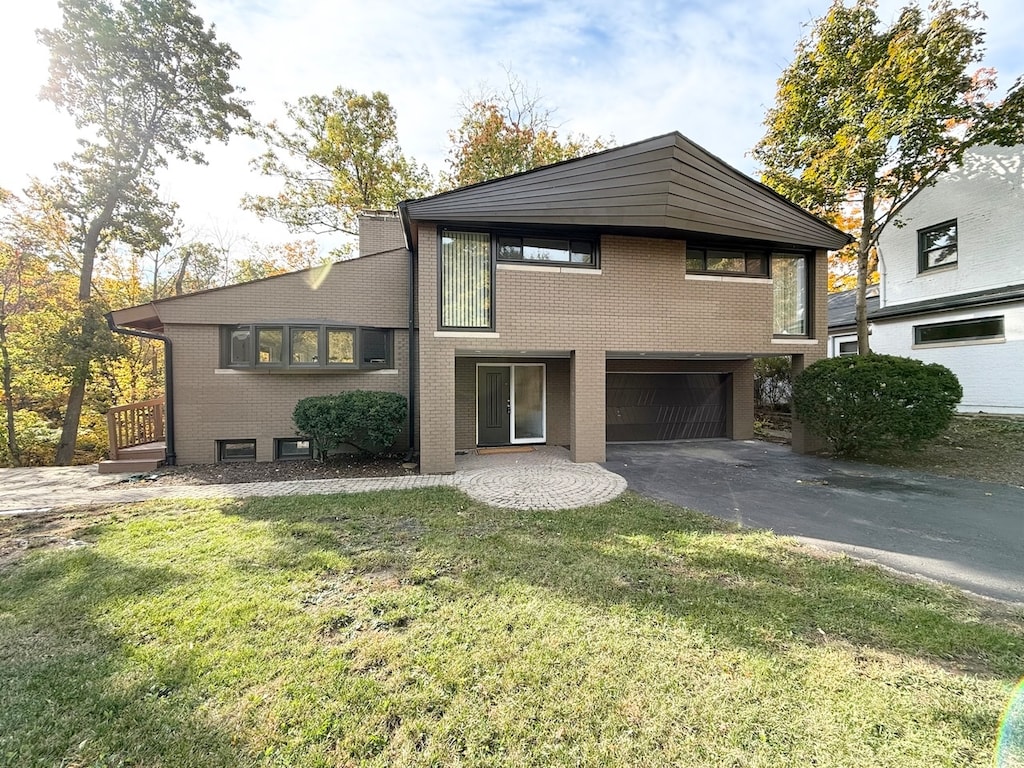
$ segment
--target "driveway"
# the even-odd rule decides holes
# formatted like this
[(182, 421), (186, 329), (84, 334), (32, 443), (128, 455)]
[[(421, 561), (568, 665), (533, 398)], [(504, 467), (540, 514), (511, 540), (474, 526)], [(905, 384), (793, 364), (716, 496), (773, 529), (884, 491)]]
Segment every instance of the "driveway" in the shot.
[(956, 479), (857, 463), (794, 455), (788, 447), (755, 441), (698, 441), (654, 444), (609, 445), (604, 467), (626, 478), (630, 490), (706, 513), (749, 527), (764, 528), (830, 550), (841, 552), (903, 572), (947, 583), (976, 594), (1024, 604), (1024, 488)]

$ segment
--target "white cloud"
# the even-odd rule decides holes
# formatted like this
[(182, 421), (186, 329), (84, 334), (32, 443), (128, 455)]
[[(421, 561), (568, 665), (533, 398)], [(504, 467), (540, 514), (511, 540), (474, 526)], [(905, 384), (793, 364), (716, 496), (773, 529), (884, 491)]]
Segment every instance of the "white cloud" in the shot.
[[(431, 2), (308, 0), (195, 0), (198, 11), (242, 57), (235, 82), (244, 86), (255, 116), (265, 120), (283, 114), (282, 102), (344, 86), (362, 91), (381, 90), (388, 93), (398, 113), (400, 137), (405, 151), (440, 172), (462, 94), (484, 81), (500, 86), (508, 66), (542, 93), (566, 131), (614, 137), (621, 144), (677, 129), (743, 171), (755, 170), (747, 154), (761, 135), (763, 114), (774, 98), (775, 82), (809, 23), (827, 9), (829, 0), (778, 0), (770, 4), (733, 0), (670, 1), (564, 0), (558, 3), (442, 0)], [(37, 0), (5, 10), (5, 23), (0, 29), (0, 66), (5, 73), (0, 92), (8, 117), (0, 128), (4, 148), (0, 186), (19, 188), (29, 174), (47, 177), (54, 163), (74, 151), (71, 122), (35, 97), (46, 76), (46, 51), (34, 40), (34, 28), (60, 24), (56, 0)], [(208, 168), (170, 169), (163, 192), (180, 203), (188, 223), (249, 232), (258, 237), (282, 239), (282, 229), (257, 225), (255, 218), (238, 210), (237, 202), (244, 192), (273, 190), (273, 182), (251, 173), (247, 163), (260, 149), (251, 142), (235, 138), (228, 147), (210, 147)], [(998, 67), (1004, 88), (1024, 71), (1024, 20), (1015, 0), (987, 0), (988, 64)], [(880, 15), (890, 19), (903, 4), (898, 0), (881, 0)]]

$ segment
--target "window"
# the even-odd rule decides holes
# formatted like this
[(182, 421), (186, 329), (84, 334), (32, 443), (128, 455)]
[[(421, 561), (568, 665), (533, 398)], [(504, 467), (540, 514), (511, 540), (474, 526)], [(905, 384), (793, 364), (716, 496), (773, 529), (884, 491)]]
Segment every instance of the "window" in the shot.
[(292, 327), (290, 331), (290, 361), (292, 365), (319, 365), (319, 328), (298, 328)]
[(252, 359), (252, 350), (251, 345), (252, 329), (248, 327), (233, 329), (230, 336), (230, 340), (229, 365), (243, 365), (248, 364)]
[(257, 337), (258, 353), (257, 364), (280, 364), (282, 360), (283, 340), (283, 328), (257, 328)]
[[(234, 368), (254, 368), (322, 370), (336, 368), (368, 369), (389, 367), (392, 363), (392, 332), (388, 329), (339, 327), (310, 324), (282, 325), (257, 325), (228, 326), (222, 329), (222, 365)], [(249, 342), (256, 338), (255, 347)]]
[(688, 245), (686, 251), (686, 272), (703, 272), (764, 277), (768, 275), (768, 261), (766, 252), (751, 250), (732, 250)]
[(963, 320), (914, 326), (914, 345), (921, 345), (959, 343), (965, 343), (1004, 339), (1004, 316)]
[(919, 230), (918, 235), (919, 261), (919, 272), (956, 264), (958, 259), (958, 246), (957, 221), (953, 220), (930, 228)]
[(355, 342), (355, 332), (349, 329), (328, 328), (327, 333), (328, 364), (355, 364), (354, 352)]
[(570, 239), (535, 237), (524, 237), (509, 235), (500, 235), (498, 239), (498, 248), (497, 257), (499, 261), (524, 262), (539, 262), (588, 266), (594, 266), (596, 248), (592, 241), (581, 239)]
[(805, 255), (772, 253), (771, 258), (771, 272), (773, 283), (773, 334), (777, 336), (809, 336), (808, 320), (810, 276), (808, 266), (808, 259)]
[(296, 460), (312, 458), (312, 443), (308, 438), (302, 437), (297, 438), (279, 438), (275, 440), (275, 460)]
[(859, 342), (855, 340), (853, 341), (848, 341), (840, 342), (838, 346), (838, 356), (853, 356), (859, 354)]
[(245, 439), (243, 440), (220, 440), (216, 441), (218, 462), (249, 461), (255, 461), (256, 457), (256, 443), (255, 439)]
[(439, 297), (440, 327), (447, 328), (480, 330), (493, 328), (492, 295), (493, 269), (491, 257), (491, 235), (486, 232), (468, 232), (441, 230), (441, 237), (439, 275)]

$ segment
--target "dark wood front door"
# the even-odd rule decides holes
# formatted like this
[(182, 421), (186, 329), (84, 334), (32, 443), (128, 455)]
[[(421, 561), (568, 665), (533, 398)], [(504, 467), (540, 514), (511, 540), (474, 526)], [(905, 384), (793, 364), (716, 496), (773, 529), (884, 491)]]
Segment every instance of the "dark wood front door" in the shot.
[(480, 365), (477, 370), (478, 386), (478, 445), (506, 445), (510, 444), (510, 415), (511, 409), (510, 366), (492, 366)]

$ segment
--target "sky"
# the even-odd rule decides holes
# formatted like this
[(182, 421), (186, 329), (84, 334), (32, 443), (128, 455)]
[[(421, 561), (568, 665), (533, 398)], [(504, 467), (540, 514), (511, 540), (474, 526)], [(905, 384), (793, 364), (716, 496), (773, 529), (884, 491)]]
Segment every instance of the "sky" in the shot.
[[(528, 84), (554, 112), (560, 131), (604, 137), (620, 145), (677, 130), (745, 173), (755, 175), (758, 169), (749, 154), (763, 133), (763, 116), (774, 101), (776, 81), (813, 20), (826, 12), (830, 0), (529, 0), (522, 2), (474, 0), (193, 0), (196, 11), (242, 57), (232, 81), (243, 88), (253, 116), (262, 121), (284, 117), (284, 103), (344, 86), (365, 93), (377, 90), (387, 93), (398, 114), (398, 134), (403, 150), (437, 174), (445, 168), (449, 131), (457, 125), (460, 102), (484, 86), (502, 89), (509, 69)], [(0, 187), (18, 191), (33, 177), (51, 178), (54, 164), (74, 153), (76, 131), (70, 118), (37, 96), (47, 76), (48, 52), (35, 38), (34, 29), (60, 26), (61, 14), (56, 0), (0, 0), (0, 103), (5, 107), (0, 129)], [(275, 193), (279, 184), (249, 168), (262, 147), (253, 140), (235, 136), (228, 145), (211, 145), (207, 150), (208, 166), (194, 167), (175, 162), (161, 173), (161, 195), (178, 203), (187, 232), (227, 242), (247, 237), (265, 243), (301, 238), (238, 208), (244, 193)], [(980, 0), (987, 17), (984, 66), (997, 68), (1001, 92), (1024, 72), (1024, 16), (1019, 0)], [(881, 0), (878, 15), (890, 22), (905, 2)]]

